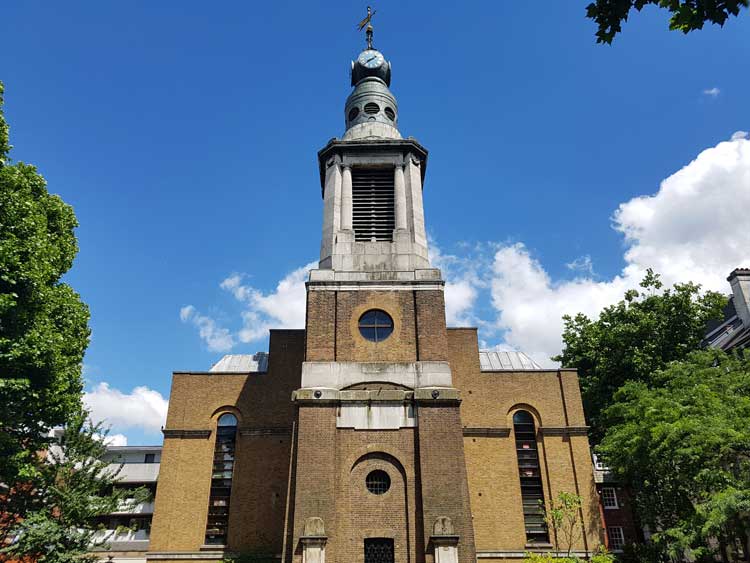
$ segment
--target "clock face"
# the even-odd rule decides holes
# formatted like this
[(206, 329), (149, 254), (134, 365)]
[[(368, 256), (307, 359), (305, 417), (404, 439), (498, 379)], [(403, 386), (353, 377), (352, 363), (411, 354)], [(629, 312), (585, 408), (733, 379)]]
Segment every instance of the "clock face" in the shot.
[(375, 50), (365, 50), (359, 55), (358, 60), (359, 64), (365, 67), (370, 69), (374, 69), (379, 67), (384, 64), (385, 61), (383, 55), (379, 52)]

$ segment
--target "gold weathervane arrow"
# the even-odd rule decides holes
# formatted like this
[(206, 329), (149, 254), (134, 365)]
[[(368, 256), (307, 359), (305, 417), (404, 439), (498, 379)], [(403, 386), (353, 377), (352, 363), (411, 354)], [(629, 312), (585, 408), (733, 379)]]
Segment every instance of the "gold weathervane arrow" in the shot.
[(375, 15), (376, 11), (371, 10), (371, 6), (367, 6), (367, 16), (359, 22), (357, 26), (359, 32), (367, 26), (366, 33), (367, 39), (368, 49), (372, 49), (372, 42), (373, 28), (371, 24), (372, 17)]
[(366, 26), (369, 24), (373, 16), (375, 15), (376, 11), (371, 11), (371, 7), (367, 5), (367, 15), (364, 19), (360, 21), (357, 27), (358, 27), (358, 31), (360, 31)]

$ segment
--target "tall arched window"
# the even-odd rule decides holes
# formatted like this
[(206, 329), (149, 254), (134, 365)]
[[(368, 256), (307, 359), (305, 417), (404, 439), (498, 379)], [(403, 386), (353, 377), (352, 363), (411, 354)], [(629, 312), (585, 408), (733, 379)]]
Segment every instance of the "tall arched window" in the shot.
[(232, 414), (227, 413), (220, 416), (217, 427), (209, 505), (205, 541), (206, 545), (226, 545), (228, 526), (231, 488), (235, 457), (235, 448), (237, 429), (237, 418)]
[(521, 489), (526, 538), (528, 543), (549, 543), (549, 537), (544, 518), (545, 514), (543, 489), (536, 438), (536, 431), (533, 417), (528, 411), (517, 411), (513, 416), (514, 433)]

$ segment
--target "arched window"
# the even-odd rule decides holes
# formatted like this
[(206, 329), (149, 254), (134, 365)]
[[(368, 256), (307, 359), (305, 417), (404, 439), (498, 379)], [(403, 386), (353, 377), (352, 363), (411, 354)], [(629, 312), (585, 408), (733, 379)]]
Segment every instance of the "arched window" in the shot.
[(222, 414), (217, 423), (217, 427), (208, 515), (205, 539), (206, 545), (226, 545), (227, 539), (231, 488), (235, 459), (235, 448), (238, 419), (231, 413)]
[(548, 531), (544, 518), (545, 514), (543, 489), (536, 438), (536, 431), (533, 417), (529, 412), (520, 410), (513, 415), (514, 434), (518, 464), (526, 537), (528, 543), (549, 543)]

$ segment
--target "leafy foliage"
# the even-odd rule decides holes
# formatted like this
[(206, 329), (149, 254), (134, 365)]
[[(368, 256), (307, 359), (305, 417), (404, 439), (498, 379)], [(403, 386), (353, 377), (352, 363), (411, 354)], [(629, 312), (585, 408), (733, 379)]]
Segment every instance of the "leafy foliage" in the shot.
[(671, 14), (669, 28), (687, 33), (691, 31), (702, 29), (706, 22), (722, 26), (730, 16), (738, 16), (742, 7), (748, 8), (749, 0), (596, 0), (587, 6), (587, 17), (593, 19), (599, 28), (596, 33), (597, 43), (611, 44), (615, 36), (621, 32), (622, 22), (627, 21), (629, 14), (633, 9), (640, 11), (646, 6), (651, 5), (668, 10)]
[(679, 284), (663, 291), (659, 276), (649, 270), (640, 285), (641, 291), (631, 290), (626, 293), (624, 300), (603, 310), (596, 322), (581, 313), (574, 317), (566, 316), (563, 337), (565, 347), (561, 355), (554, 358), (566, 367), (578, 368), (585, 411), (595, 440), (602, 436), (605, 425), (602, 414), (612, 403), (615, 392), (628, 381), (651, 382), (652, 375), (672, 361), (683, 359), (700, 345), (707, 320), (722, 318), (722, 310), (727, 301), (725, 296), (712, 292), (700, 293), (700, 286), (691, 283)]
[(74, 415), (47, 452), (44, 461), (35, 465), (24, 484), (8, 492), (4, 503), (6, 512), (17, 516), (0, 533), (4, 539), (16, 538), (10, 545), (0, 551), (0, 560), (5, 555), (13, 557), (30, 557), (41, 563), (66, 563), (94, 561), (98, 558), (88, 552), (91, 548), (104, 544), (106, 538), (96, 535), (96, 526), (92, 525), (97, 517), (117, 511), (129, 511), (136, 504), (147, 499), (150, 493), (145, 489), (128, 490), (116, 486), (121, 466), (113, 468), (101, 459), (106, 451), (104, 441), (107, 431), (87, 421), (87, 413), (80, 411)]
[[(34, 167), (23, 163), (8, 164), (8, 127), (0, 110), (0, 403), (3, 407), (0, 411), (0, 481), (12, 483), (25, 478), (25, 466), (35, 463), (34, 456), (47, 445), (49, 428), (65, 423), (68, 413), (79, 411), (82, 391), (81, 364), (89, 339), (88, 309), (71, 287), (59, 281), (72, 265), (78, 244), (73, 231), (77, 224), (72, 208), (46, 190), (46, 182)], [(0, 109), (3, 89), (0, 83)]]
[[(45, 181), (33, 166), (10, 162), (8, 127), (0, 111), (0, 546), (15, 542), (0, 551), (0, 561), (11, 557), (55, 563), (79, 561), (91, 545), (95, 517), (113, 511), (128, 492), (112, 488), (117, 476), (104, 473), (102, 429), (89, 423), (81, 402), (82, 386), (81, 364), (89, 340), (88, 309), (71, 287), (59, 280), (71, 267), (78, 249), (74, 231), (77, 221), (72, 208), (58, 197), (48, 194)], [(51, 429), (62, 426), (66, 431), (59, 441), (53, 442)], [(0, 82), (0, 110), (2, 105), (3, 86)]]
[(545, 520), (549, 528), (553, 530), (556, 547), (558, 551), (564, 551), (569, 558), (574, 543), (581, 537), (583, 532), (579, 519), (581, 515), (582, 500), (580, 496), (564, 491), (560, 491), (555, 499), (551, 500), (546, 508)]
[(695, 561), (710, 560), (739, 561), (738, 552), (750, 553), (750, 391), (750, 355), (732, 356), (713, 350), (692, 353), (684, 362), (675, 362), (654, 375), (651, 382), (628, 382), (615, 395), (615, 401), (607, 410), (607, 417), (612, 423), (599, 449), (610, 466), (620, 478), (632, 485), (636, 511), (641, 521), (653, 531), (653, 544), (662, 557), (681, 558), (687, 554)]
[[(524, 561), (532, 563), (584, 563), (584, 560), (577, 557), (564, 556), (562, 557), (557, 554), (545, 553), (527, 553)], [(600, 550), (593, 554), (591, 556), (587, 561), (590, 563), (614, 563), (615, 559), (613, 555), (607, 552), (604, 548), (600, 548)]]

